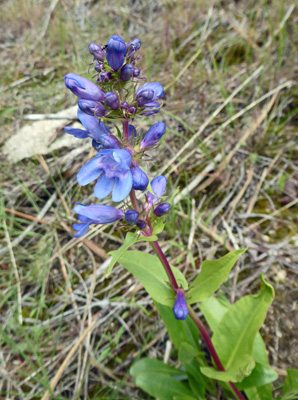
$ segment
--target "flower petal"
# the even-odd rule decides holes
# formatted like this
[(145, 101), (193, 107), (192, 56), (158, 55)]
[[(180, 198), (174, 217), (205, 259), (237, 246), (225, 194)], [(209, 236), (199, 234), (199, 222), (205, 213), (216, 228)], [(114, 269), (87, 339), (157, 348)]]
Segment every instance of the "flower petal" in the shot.
[(115, 178), (107, 178), (105, 174), (103, 173), (98, 180), (94, 188), (94, 193), (97, 198), (102, 199), (109, 195), (113, 188), (115, 182)]
[(102, 171), (101, 167), (98, 166), (99, 162), (99, 158), (97, 157), (96, 157), (87, 162), (81, 169), (77, 175), (77, 179), (78, 183), (82, 186), (84, 186), (96, 179), (100, 174)]
[(72, 128), (72, 127), (67, 126), (63, 128), (64, 130), (67, 134), (70, 134), (79, 139), (89, 138), (88, 132), (85, 131), (81, 129)]
[(112, 195), (112, 200), (115, 202), (119, 202), (126, 198), (129, 194), (132, 187), (132, 175), (129, 171), (126, 178), (122, 179), (117, 178), (115, 186)]
[(73, 224), (73, 229), (79, 231), (73, 235), (77, 238), (84, 235), (88, 232), (89, 228), (89, 223), (84, 223), (80, 224)]

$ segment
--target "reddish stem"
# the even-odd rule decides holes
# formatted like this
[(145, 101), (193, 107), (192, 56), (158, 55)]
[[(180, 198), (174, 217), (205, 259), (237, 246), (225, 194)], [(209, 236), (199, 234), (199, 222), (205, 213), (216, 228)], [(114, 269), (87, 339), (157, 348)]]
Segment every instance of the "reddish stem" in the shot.
[(134, 189), (131, 189), (130, 194), (130, 199), (134, 209), (140, 213), (140, 207), (139, 207), (137, 199), (135, 193)]
[[(213, 345), (210, 337), (205, 327), (199, 318), (195, 313), (189, 305), (189, 314), (190, 316), (197, 326), (206, 344), (210, 354), (212, 356), (213, 360), (219, 371), (225, 371), (225, 370), (219, 358)], [(238, 399), (241, 400), (246, 400), (246, 398), (236, 387), (232, 382), (229, 382), (229, 385)]]
[(153, 248), (163, 265), (170, 281), (175, 292), (179, 288), (177, 282), (170, 266), (164, 254), (157, 241), (153, 241), (155, 242), (151, 242), (151, 244)]
[(125, 142), (128, 142), (129, 140), (129, 138), (128, 121), (124, 121), (126, 122), (123, 122), (123, 126), (124, 136)]

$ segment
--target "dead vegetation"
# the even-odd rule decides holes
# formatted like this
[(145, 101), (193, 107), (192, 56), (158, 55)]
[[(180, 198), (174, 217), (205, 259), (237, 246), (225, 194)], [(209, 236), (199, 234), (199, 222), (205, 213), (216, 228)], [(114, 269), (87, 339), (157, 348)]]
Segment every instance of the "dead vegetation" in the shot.
[[(155, 118), (167, 123), (167, 133), (151, 169), (169, 177), (168, 194), (179, 188), (174, 198), (175, 209), (167, 220), (167, 229), (162, 235), (162, 245), (172, 264), (183, 270), (190, 277), (196, 274), (203, 260), (223, 255), (227, 250), (248, 247), (248, 251), (220, 291), (233, 302), (243, 295), (256, 292), (261, 272), (275, 287), (276, 297), (262, 330), (269, 351), (271, 364), (283, 375), (286, 368), (297, 368), (298, 235), (297, 230), (298, 185), (297, 94), (297, 10), (292, 1), (187, 1), (99, 1), (60, 0), (44, 1), (7, 0), (0, 4), (1, 87), (1, 179), (0, 320), (0, 399), (44, 399), (51, 382), (56, 378), (53, 399), (136, 399), (148, 397), (136, 388), (127, 371), (133, 360), (144, 355), (163, 359), (168, 337), (151, 301), (140, 284), (120, 266), (116, 266), (110, 279), (105, 280), (104, 275), (109, 262), (108, 251), (119, 247), (124, 233), (115, 226), (96, 226), (81, 240), (73, 238), (70, 226), (74, 220), (72, 208), (75, 201), (94, 202), (91, 188), (78, 188), (75, 177), (81, 165), (91, 156), (90, 143), (67, 141), (61, 131), (66, 122), (72, 123), (74, 118), (59, 121), (56, 112), (65, 116), (64, 110), (74, 105), (74, 97), (64, 88), (64, 76), (67, 72), (86, 73), (89, 67), (88, 43), (94, 41), (104, 45), (108, 37), (117, 33), (127, 40), (139, 37), (143, 44), (143, 65), (149, 80), (161, 82), (167, 88), (163, 111)], [(35, 140), (30, 154), (15, 158), (18, 151), (22, 152), (30, 136), (36, 135), (39, 128), (40, 141)], [(51, 136), (37, 125), (31, 135), (28, 126), (34, 128), (36, 113), (44, 124), (54, 122)], [(176, 354), (173, 348), (168, 363), (175, 363)], [(145, 243), (136, 248), (151, 251)], [(152, 123), (152, 118), (143, 121), (140, 126)], [(23, 140), (19, 133), (26, 126)], [(7, 150), (8, 140), (14, 145)]]

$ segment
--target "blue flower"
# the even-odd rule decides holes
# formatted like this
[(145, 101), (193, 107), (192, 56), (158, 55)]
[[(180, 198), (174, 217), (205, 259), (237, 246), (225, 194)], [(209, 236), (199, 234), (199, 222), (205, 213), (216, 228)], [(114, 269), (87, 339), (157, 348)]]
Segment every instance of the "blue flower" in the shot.
[(134, 71), (134, 67), (130, 64), (126, 64), (121, 68), (120, 75), (120, 79), (123, 81), (127, 81), (131, 79), (133, 75)]
[(110, 67), (115, 71), (117, 71), (123, 64), (126, 53), (126, 45), (122, 38), (121, 39), (118, 35), (114, 35), (109, 39), (107, 43), (106, 56), (107, 61)]
[(115, 208), (110, 206), (102, 205), (93, 205), (87, 206), (80, 204), (74, 207), (74, 212), (79, 214), (78, 219), (82, 223), (73, 224), (73, 230), (79, 231), (73, 237), (80, 237), (87, 233), (89, 229), (90, 224), (100, 224), (111, 223), (116, 221), (124, 217), (124, 211)]
[(105, 95), (105, 104), (114, 110), (115, 110), (119, 107), (119, 103), (118, 96), (113, 92), (107, 92)]
[(72, 91), (76, 96), (82, 99), (97, 101), (102, 102), (104, 99), (104, 92), (95, 84), (87, 79), (77, 75), (73, 73), (68, 73), (65, 77), (65, 83), (66, 87)]
[(112, 135), (109, 129), (103, 122), (99, 122), (99, 120), (95, 117), (88, 115), (79, 109), (78, 108), (77, 114), (80, 121), (86, 130), (71, 128), (73, 127), (64, 127), (65, 132), (74, 136), (80, 139), (88, 138), (92, 138), (97, 144), (104, 148), (116, 149), (121, 147), (116, 137)]
[(78, 105), (81, 110), (82, 111), (87, 114), (92, 116), (103, 117), (104, 117), (106, 112), (106, 108), (101, 104), (95, 101), (91, 100), (83, 99), (79, 99), (78, 101)]
[(86, 185), (99, 177), (94, 189), (94, 193), (97, 198), (102, 199), (109, 195), (111, 191), (113, 191), (112, 196), (113, 201), (117, 202), (121, 201), (127, 197), (132, 187), (133, 180), (131, 170), (130, 172), (131, 156), (127, 151), (122, 149), (107, 149), (99, 152), (96, 157), (92, 159), (83, 166), (77, 176), (78, 183), (83, 186)]
[(184, 292), (182, 288), (180, 290), (180, 287), (177, 291), (177, 295), (176, 300), (174, 304), (173, 309), (174, 315), (177, 320), (185, 320), (189, 312), (188, 309), (186, 301), (184, 296)]
[(160, 217), (168, 213), (169, 212), (171, 207), (169, 203), (161, 203), (155, 208), (154, 213), (156, 216)]
[(147, 198), (150, 205), (152, 205), (159, 200), (159, 198), (163, 196), (164, 193), (166, 188), (167, 180), (163, 175), (162, 175), (154, 178), (151, 182), (151, 187), (153, 192), (156, 196), (149, 192), (147, 195)]
[(150, 102), (145, 104), (145, 108), (143, 110), (140, 114), (141, 115), (149, 116), (158, 113), (160, 111), (161, 105), (157, 102)]
[(146, 147), (155, 145), (160, 139), (164, 134), (166, 130), (166, 126), (163, 122), (159, 122), (154, 124), (149, 128), (149, 129), (145, 135), (140, 145), (141, 149)]
[(125, 214), (125, 219), (129, 224), (134, 225), (138, 222), (139, 214), (136, 210), (128, 210)]
[(163, 88), (161, 84), (157, 82), (152, 82), (154, 83), (147, 83), (139, 88), (136, 92), (136, 96), (135, 96), (139, 107), (143, 106), (152, 101), (154, 101), (164, 96), (164, 92)]
[(131, 169), (132, 176), (133, 180), (133, 189), (142, 191), (146, 189), (149, 183), (149, 180), (146, 174), (140, 167), (136, 166), (132, 166)]

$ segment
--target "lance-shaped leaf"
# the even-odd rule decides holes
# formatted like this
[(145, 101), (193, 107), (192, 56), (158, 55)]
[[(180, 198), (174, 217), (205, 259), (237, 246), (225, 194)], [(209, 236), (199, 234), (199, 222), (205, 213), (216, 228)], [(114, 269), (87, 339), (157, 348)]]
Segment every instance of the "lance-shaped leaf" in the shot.
[(108, 270), (106, 276), (107, 277), (109, 276), (111, 272), (113, 267), (119, 259), (128, 249), (130, 247), (134, 244), (138, 242), (145, 241), (155, 241), (158, 239), (156, 235), (153, 235), (149, 237), (144, 237), (146, 236), (135, 234), (137, 233), (128, 232), (125, 238), (125, 240), (122, 246), (116, 250), (109, 253), (109, 255), (112, 255), (112, 259), (108, 268)]
[[(245, 296), (232, 306), (223, 316), (216, 328), (212, 337), (212, 341), (219, 357), (227, 373), (231, 373), (230, 380), (235, 382), (239, 382), (252, 371), (253, 361), (254, 344), (257, 334), (265, 318), (267, 310), (273, 299), (274, 295), (273, 287), (262, 278), (263, 283), (259, 294), (254, 296), (253, 295)], [(206, 371), (202, 370), (203, 373), (210, 375), (210, 371)], [(217, 374), (215, 379), (220, 379), (218, 370)]]
[[(169, 280), (165, 271), (158, 257), (139, 251), (127, 251), (117, 260), (141, 282), (146, 290), (154, 300), (162, 304), (167, 305), (172, 307), (174, 303), (174, 292), (168, 284)], [(185, 291), (188, 287), (187, 283), (182, 273), (177, 268), (171, 267), (176, 280), (184, 287)]]
[(201, 271), (199, 274), (191, 284), (190, 289), (188, 295), (188, 303), (191, 304), (204, 300), (211, 296), (228, 277), (231, 270), (235, 264), (239, 256), (247, 250), (245, 249), (230, 252), (223, 257), (217, 260), (213, 260), (211, 261), (207, 260), (203, 262)]

